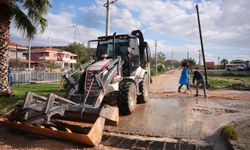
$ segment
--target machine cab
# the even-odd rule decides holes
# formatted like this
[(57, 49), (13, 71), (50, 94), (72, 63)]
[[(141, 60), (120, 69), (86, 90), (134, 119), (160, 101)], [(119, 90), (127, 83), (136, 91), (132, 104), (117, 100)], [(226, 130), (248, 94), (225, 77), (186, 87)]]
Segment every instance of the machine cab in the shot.
[(139, 49), (138, 42), (139, 41), (137, 37), (130, 35), (119, 35), (115, 36), (110, 36), (100, 37), (98, 38), (99, 40), (96, 52), (96, 58), (97, 60), (108, 59), (117, 58), (115, 57), (120, 56), (122, 61), (122, 71), (124, 76), (128, 76), (137, 69), (140, 65), (140, 53)]

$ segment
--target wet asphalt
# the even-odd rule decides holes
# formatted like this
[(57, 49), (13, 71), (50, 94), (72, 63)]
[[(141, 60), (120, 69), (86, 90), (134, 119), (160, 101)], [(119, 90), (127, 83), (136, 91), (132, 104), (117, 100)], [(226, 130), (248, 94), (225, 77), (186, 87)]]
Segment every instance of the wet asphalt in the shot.
[(196, 141), (198, 140), (207, 142), (209, 144), (215, 145), (215, 149), (223, 149), (222, 143), (219, 138), (219, 132), (222, 126), (232, 121), (238, 120), (250, 115), (250, 101), (236, 101), (213, 99), (205, 99), (202, 97), (194, 97), (189, 95), (185, 97), (151, 97), (148, 103), (144, 104), (137, 104), (137, 107), (134, 113), (128, 116), (121, 116), (120, 121), (118, 127), (105, 126), (105, 131), (107, 132), (118, 133), (128, 135), (138, 135), (146, 137), (158, 137), (162, 138), (166, 137), (170, 138), (177, 139), (192, 141)]

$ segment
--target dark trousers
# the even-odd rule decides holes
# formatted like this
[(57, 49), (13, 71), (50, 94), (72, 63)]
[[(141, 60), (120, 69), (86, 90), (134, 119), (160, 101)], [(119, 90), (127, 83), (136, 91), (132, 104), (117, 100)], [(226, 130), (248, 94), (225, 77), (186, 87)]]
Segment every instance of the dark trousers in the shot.
[(199, 95), (199, 85), (201, 84), (203, 88), (204, 92), (204, 94), (205, 98), (207, 94), (206, 93), (206, 84), (204, 80), (205, 79), (201, 79), (197, 81), (196, 90), (196, 95)]
[(179, 89), (178, 87), (178, 92), (180, 92), (181, 87), (184, 85), (186, 85), (188, 91), (189, 89), (189, 84), (180, 84)]

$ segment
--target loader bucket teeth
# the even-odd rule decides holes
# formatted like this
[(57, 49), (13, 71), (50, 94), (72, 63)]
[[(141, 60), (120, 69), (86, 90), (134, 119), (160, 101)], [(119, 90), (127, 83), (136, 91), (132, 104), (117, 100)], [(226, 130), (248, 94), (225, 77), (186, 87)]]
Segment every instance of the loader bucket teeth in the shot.
[(102, 117), (106, 119), (106, 120), (105, 124), (114, 126), (118, 126), (119, 118), (119, 111), (117, 107), (113, 107), (108, 105), (104, 105), (101, 110), (100, 115)]

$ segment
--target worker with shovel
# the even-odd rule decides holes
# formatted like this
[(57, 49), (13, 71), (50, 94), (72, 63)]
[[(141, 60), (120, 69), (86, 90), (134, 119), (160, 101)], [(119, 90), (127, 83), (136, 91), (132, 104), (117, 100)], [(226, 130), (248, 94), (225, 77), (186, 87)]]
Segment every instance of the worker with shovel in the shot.
[(194, 85), (196, 79), (196, 95), (194, 96), (199, 96), (199, 85), (201, 84), (204, 90), (204, 94), (205, 98), (207, 97), (206, 90), (206, 84), (203, 76), (201, 72), (197, 71), (194, 71), (193, 82)]

